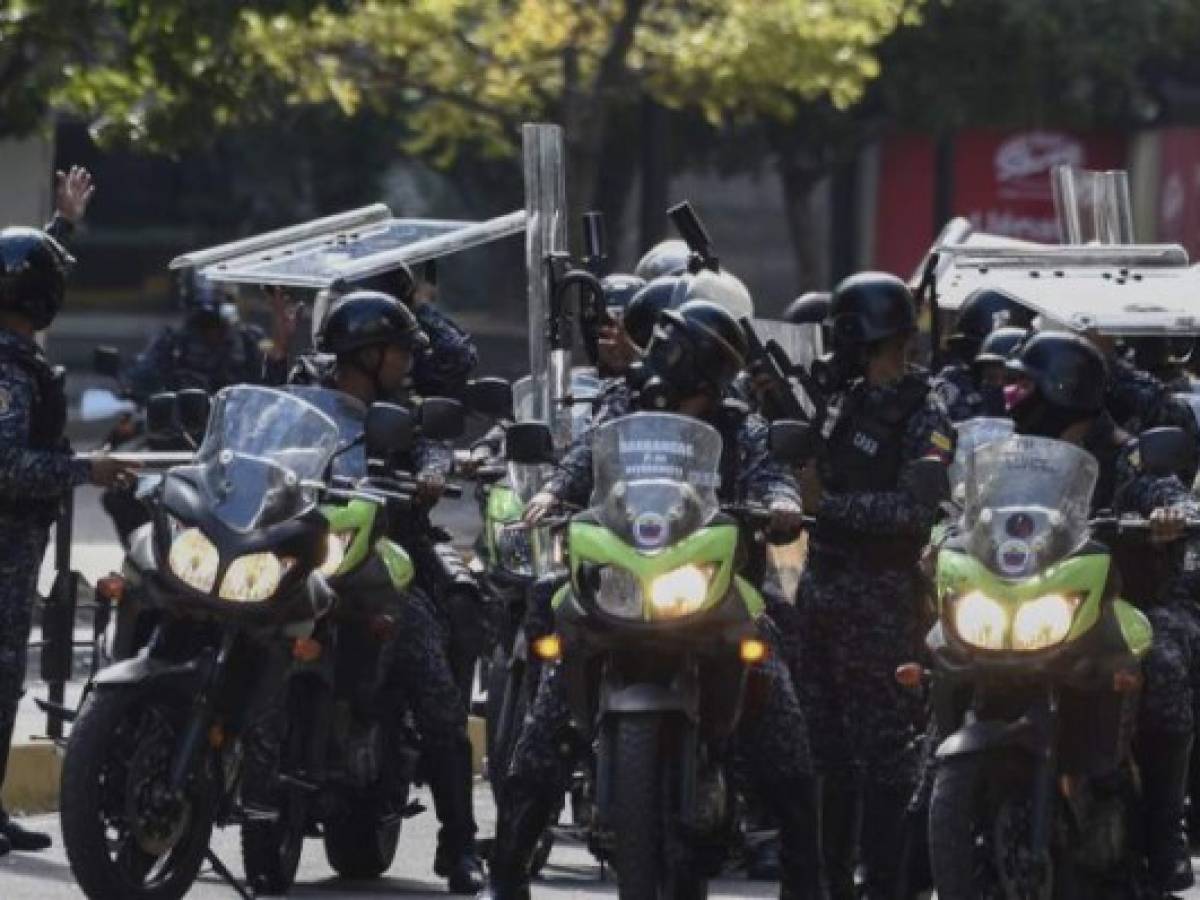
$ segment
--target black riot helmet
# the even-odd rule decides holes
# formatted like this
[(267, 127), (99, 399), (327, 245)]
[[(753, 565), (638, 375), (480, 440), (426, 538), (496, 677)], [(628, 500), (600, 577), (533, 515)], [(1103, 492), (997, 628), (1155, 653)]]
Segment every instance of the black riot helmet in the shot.
[(334, 303), (323, 324), (317, 340), (317, 349), (321, 352), (343, 357), (370, 346), (398, 345), (411, 349), (416, 355), (428, 348), (428, 340), (411, 310), (392, 296), (378, 291), (356, 290), (342, 297)]
[(25, 227), (8, 227), (0, 230), (0, 310), (17, 313), (29, 319), (35, 330), (42, 330), (49, 326), (61, 308), (64, 298), (66, 277), (75, 260), (55, 239), (41, 230)]
[[(396, 268), (380, 273), (355, 280), (347, 285), (348, 292), (361, 292), (365, 291), (382, 293), (406, 303), (410, 302), (415, 286), (415, 280), (412, 271), (405, 264), (400, 264)], [(436, 284), (436, 267), (433, 267), (433, 279), (425, 278), (428, 283)], [(431, 260), (428, 266), (434, 266)]]
[(914, 300), (908, 286), (894, 275), (878, 272), (866, 272), (846, 277), (835, 289), (831, 297), (829, 315), (834, 352), (866, 347), (893, 336), (910, 333), (916, 330), (916, 317)]
[(745, 334), (734, 316), (720, 305), (703, 300), (685, 302), (679, 309), (662, 311), (647, 349), (644, 367), (648, 379), (642, 395), (651, 397), (649, 405), (659, 408), (669, 408), (680, 399), (698, 393), (707, 393), (719, 397), (744, 367), (748, 349)]
[(601, 283), (605, 298), (605, 303), (611, 313), (619, 310), (623, 314), (636, 294), (646, 286), (646, 280), (634, 275), (615, 273), (602, 278)]
[(1107, 366), (1101, 352), (1092, 343), (1077, 335), (1064, 332), (1040, 332), (1025, 341), (1016, 357), (1007, 362), (1008, 370), (1030, 380), (1033, 390), (1014, 391), (1010, 410), (1019, 432), (1058, 439), (1067, 427), (1095, 415), (1103, 408), (1107, 381)]
[(823, 324), (829, 315), (831, 303), (831, 294), (827, 292), (809, 292), (802, 295), (790, 303), (783, 313), (783, 321), (793, 324)]
[(234, 295), (226, 285), (206, 277), (192, 269), (186, 269), (181, 272), (177, 284), (178, 299), (181, 306), (189, 314), (215, 319), (220, 316), (223, 305), (235, 302)]
[(626, 307), (622, 322), (628, 336), (639, 349), (645, 350), (650, 342), (654, 328), (662, 312), (680, 306), (687, 292), (689, 276), (661, 276), (649, 282), (632, 297)]
[(947, 339), (948, 347), (965, 361), (970, 362), (978, 352), (982, 343), (987, 336), (998, 328), (1007, 327), (1030, 328), (1034, 317), (1034, 312), (1011, 295), (1002, 291), (990, 288), (983, 288), (975, 291), (966, 298), (960, 308), (953, 333)]
[(1017, 327), (1003, 327), (991, 332), (984, 340), (974, 360), (975, 365), (1000, 364), (1005, 364), (1021, 346), (1028, 337), (1030, 332), (1026, 329)]
[(1132, 362), (1137, 368), (1153, 374), (1172, 368), (1186, 365), (1191, 359), (1196, 338), (1189, 336), (1168, 337), (1163, 336), (1128, 337), (1124, 341), (1132, 353)]
[(688, 271), (691, 253), (687, 244), (683, 240), (673, 239), (660, 242), (645, 253), (635, 268), (635, 275), (649, 282), (664, 275), (679, 275)]

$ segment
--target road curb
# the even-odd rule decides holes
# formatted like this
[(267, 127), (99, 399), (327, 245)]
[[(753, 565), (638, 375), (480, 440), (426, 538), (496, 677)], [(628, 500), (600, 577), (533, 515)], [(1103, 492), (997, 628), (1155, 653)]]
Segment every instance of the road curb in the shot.
[(53, 743), (44, 741), (15, 743), (10, 749), (7, 773), (2, 793), (3, 807), (12, 814), (29, 814), (53, 812), (58, 809), (62, 762), (61, 755)]
[[(54, 812), (58, 810), (62, 763), (61, 754), (52, 742), (15, 742), (9, 753), (8, 768), (2, 795), (3, 808), (14, 814), (23, 815)], [(471, 742), (473, 771), (477, 776), (482, 774), (485, 749), (485, 725), (483, 719), (473, 716), (468, 719), (468, 734)]]

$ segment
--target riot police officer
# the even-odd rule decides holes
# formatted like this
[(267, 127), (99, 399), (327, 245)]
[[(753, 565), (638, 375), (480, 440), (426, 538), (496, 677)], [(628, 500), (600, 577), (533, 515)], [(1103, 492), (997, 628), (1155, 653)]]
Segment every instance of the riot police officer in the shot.
[(1124, 343), (1131, 355), (1131, 361), (1136, 368), (1148, 373), (1163, 383), (1167, 390), (1173, 392), (1192, 392), (1193, 383), (1187, 369), (1194, 353), (1195, 337), (1142, 336), (1125, 339)]
[(265, 335), (260, 328), (236, 321), (236, 299), (225, 287), (192, 271), (185, 271), (179, 279), (179, 297), (186, 314), (182, 327), (168, 327), (157, 334), (124, 374), (125, 387), (131, 397), (142, 405), (156, 393), (198, 387), (213, 394), (225, 386), (244, 383), (259, 383), (263, 380)]
[[(65, 438), (66, 402), (61, 371), (51, 367), (34, 337), (54, 320), (64, 299), (65, 277), (74, 260), (52, 236), (32, 228), (6, 228), (0, 231), (0, 785), (3, 781), (24, 679), (37, 577), (48, 538), (49, 524), (54, 521), (65, 492), (88, 482), (106, 487), (132, 478), (130, 465), (106, 456), (87, 459), (74, 456)], [(0, 809), (0, 851), (44, 849), (51, 844), (48, 836), (25, 830)]]
[(1009, 378), (1007, 363), (1029, 337), (1029, 333), (1026, 329), (1015, 327), (1002, 327), (992, 332), (982, 343), (972, 363), (972, 373), (983, 401), (983, 407), (980, 414), (990, 416), (1004, 416), (1006, 409), (1004, 390)]
[[(793, 619), (793, 646), (799, 646), (795, 680), (811, 733), (817, 770), (823, 780), (822, 819), (826, 870), (833, 898), (852, 897), (856, 843), (865, 869), (868, 898), (891, 897), (901, 876), (905, 813), (916, 776), (915, 734), (921, 711), (919, 701), (896, 685), (893, 672), (919, 647), (921, 622), (917, 564), (937, 510), (911, 491), (910, 464), (927, 458), (948, 465), (953, 454), (952, 425), (925, 372), (906, 368), (906, 354), (917, 327), (913, 298), (902, 280), (880, 273), (863, 273), (843, 280), (833, 293), (829, 314), (838, 384), (832, 384), (821, 455), (800, 472), (805, 509), (816, 516)], [(856, 816), (861, 803), (861, 834)]]
[(420, 265), (416, 276), (405, 266), (354, 283), (350, 289), (378, 290), (400, 300), (412, 310), (422, 330), (429, 340), (429, 351), (415, 360), (411, 378), (413, 390), (419, 395), (461, 398), (467, 381), (478, 361), (477, 348), (471, 336), (435, 305), (438, 294), (438, 266), (434, 259)]
[[(425, 589), (415, 588), (406, 600), (389, 677), (394, 692), (411, 704), (424, 745), (423, 760), (441, 827), (434, 870), (448, 881), (452, 893), (475, 893), (483, 884), (481, 867), (474, 851), (475, 822), (473, 812), (471, 750), (467, 732), (467, 710), (450, 662), (448, 629), (441, 610)], [(414, 361), (428, 351), (428, 341), (415, 315), (406, 305), (379, 291), (353, 291), (333, 304), (318, 336), (317, 347), (323, 357), (301, 359), (291, 380), (295, 383), (316, 383), (345, 392), (367, 405), (377, 401), (403, 402)], [(421, 439), (409, 460), (398, 461), (417, 472), (418, 501), (431, 504), (442, 492), (453, 462), (453, 451), (443, 443)], [(418, 577), (431, 564), (427, 559), (416, 558)]]
[[(742, 499), (764, 503), (772, 512), (773, 527), (786, 531), (798, 526), (800, 507), (791, 475), (768, 459), (766, 422), (722, 405), (724, 393), (744, 363), (746, 341), (737, 321), (718, 305), (697, 299), (663, 315), (653, 335), (635, 387), (606, 392), (596, 425), (638, 409), (671, 410), (710, 422), (723, 436), (720, 495), (726, 500)], [(773, 655), (750, 676), (759, 680), (767, 698), (760, 714), (741, 722), (739, 743), (782, 825), (783, 897), (822, 897), (815, 817), (815, 789), (808, 757), (808, 737), (786, 667)], [(570, 721), (560, 669), (551, 663), (543, 669), (538, 691), (517, 744), (508, 778), (504, 781), (491, 868), (491, 898), (528, 898), (528, 866), (537, 841), (547, 825), (569, 781), (572, 762), (560, 752), (561, 734)], [(592, 430), (570, 447), (555, 475), (527, 507), (526, 520), (534, 523), (560, 502), (587, 503), (592, 488)], [(764, 619), (764, 632), (774, 638), (774, 626)]]
[(985, 287), (969, 295), (960, 308), (954, 331), (946, 341), (953, 359), (937, 374), (936, 389), (954, 422), (981, 416), (995, 416), (1004, 414), (1003, 399), (994, 392), (983, 391), (975, 378), (971, 365), (987, 336), (1000, 327), (1029, 328), (1034, 318), (1033, 311), (1005, 292)]
[(1099, 461), (1099, 476), (1092, 500), (1093, 510), (1131, 511), (1150, 518), (1157, 549), (1114, 542), (1112, 549), (1122, 580), (1122, 595), (1142, 608), (1153, 625), (1153, 645), (1142, 666), (1145, 681), (1135, 745), (1144, 798), (1146, 848), (1152, 882), (1164, 894), (1184, 890), (1193, 883), (1190, 857), (1182, 826), (1196, 704), (1200, 697), (1200, 627), (1187, 608), (1194, 602), (1197, 575), (1185, 570), (1178, 526), (1183, 515), (1195, 516), (1199, 508), (1177, 475), (1144, 472), (1137, 438), (1118, 426), (1105, 408), (1107, 365), (1096, 346), (1073, 334), (1050, 332), (1032, 336), (1009, 366), (1015, 377), (1012, 411), (1017, 433), (1060, 439), (1082, 446)]
[(601, 280), (607, 312), (611, 324), (602, 325), (598, 333), (597, 362), (598, 374), (605, 378), (622, 376), (640, 356), (639, 348), (631, 339), (626, 329), (624, 319), (631, 301), (646, 285), (645, 280), (637, 276), (617, 273), (606, 276)]

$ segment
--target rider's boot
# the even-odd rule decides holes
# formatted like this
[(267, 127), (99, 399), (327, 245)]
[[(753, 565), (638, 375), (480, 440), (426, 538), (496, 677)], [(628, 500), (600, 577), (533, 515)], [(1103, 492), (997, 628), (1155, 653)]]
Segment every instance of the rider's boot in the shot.
[(449, 747), (439, 748), (437, 752), (429, 754), (426, 764), (436, 813), (441, 824), (434, 864), (435, 874), (447, 879), (450, 893), (472, 895), (482, 889), (485, 883), (482, 866), (475, 852), (475, 839), (476, 827), (473, 812), (473, 784), (469, 743), (465, 739)]
[(1178, 735), (1159, 732), (1146, 732), (1139, 736), (1137, 754), (1144, 794), (1146, 848), (1151, 880), (1156, 888), (1165, 892), (1183, 891), (1195, 884), (1188, 844), (1184, 830), (1184, 807), (1187, 788), (1192, 739), (1190, 735)]
[(826, 900), (827, 896), (822, 868), (821, 839), (821, 808), (818, 782), (814, 777), (808, 777), (790, 784), (779, 794), (786, 799), (786, 808), (781, 807), (779, 811), (780, 824), (781, 900)]

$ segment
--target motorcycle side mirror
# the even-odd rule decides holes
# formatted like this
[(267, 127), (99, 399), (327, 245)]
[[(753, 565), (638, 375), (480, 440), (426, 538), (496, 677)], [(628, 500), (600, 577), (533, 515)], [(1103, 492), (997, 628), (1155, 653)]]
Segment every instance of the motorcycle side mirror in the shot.
[(93, 370), (96, 374), (107, 377), (118, 378), (122, 367), (121, 351), (117, 348), (110, 346), (101, 346), (95, 348), (93, 352)]
[(149, 398), (146, 407), (146, 428), (148, 433), (156, 435), (171, 434), (178, 430), (179, 421), (178, 414), (178, 399), (176, 394), (168, 392), (154, 395)]
[(1195, 466), (1196, 452), (1195, 442), (1191, 435), (1178, 427), (1160, 427), (1143, 432), (1138, 438), (1139, 451), (1143, 470), (1152, 475), (1161, 477), (1176, 475), (1185, 480)]
[(819, 449), (820, 435), (810, 424), (796, 420), (778, 420), (770, 425), (769, 440), (769, 449), (772, 460), (792, 466), (798, 465), (816, 456)]
[(202, 389), (190, 388), (178, 392), (177, 397), (178, 412), (181, 425), (189, 435), (198, 436), (202, 435), (206, 429), (211, 404), (209, 394)]
[(389, 403), (375, 403), (369, 408), (364, 427), (365, 442), (368, 455), (377, 458), (385, 457), (393, 453), (403, 451), (411, 447), (415, 434), (415, 421), (412, 412), (405, 407)]
[(464, 409), (462, 404), (454, 399), (438, 397), (424, 399), (419, 409), (418, 414), (422, 435), (433, 440), (452, 440), (460, 436), (464, 429)]
[(465, 385), (464, 398), (465, 405), (473, 411), (493, 419), (513, 419), (512, 385), (505, 379), (497, 377), (486, 377), (470, 381)]
[(929, 458), (922, 458), (908, 463), (905, 468), (904, 479), (914, 497), (920, 502), (928, 506), (937, 507), (951, 499), (952, 493), (948, 467), (940, 460)]
[(548, 426), (542, 422), (523, 422), (510, 425), (505, 432), (505, 456), (507, 460), (520, 464), (535, 465), (554, 462), (554, 451), (552, 435)]

